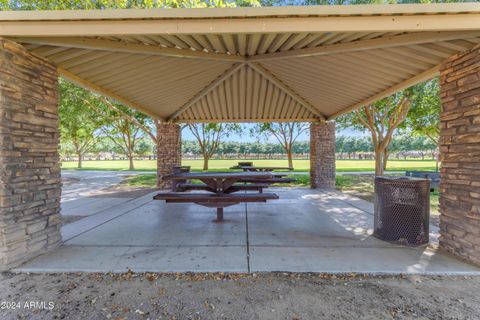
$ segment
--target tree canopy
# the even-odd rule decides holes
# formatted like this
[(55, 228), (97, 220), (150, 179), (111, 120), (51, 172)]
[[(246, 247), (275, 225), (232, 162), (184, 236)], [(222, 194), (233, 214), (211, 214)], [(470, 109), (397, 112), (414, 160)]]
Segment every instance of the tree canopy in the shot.
[(195, 8), (218, 7), (254, 6), (260, 6), (259, 0), (242, 0), (236, 1), (230, 0), (210, 0), (206, 1), (198, 0), (34, 0), (0, 0), (0, 10), (62, 10), (101, 9), (114, 9), (137, 8)]

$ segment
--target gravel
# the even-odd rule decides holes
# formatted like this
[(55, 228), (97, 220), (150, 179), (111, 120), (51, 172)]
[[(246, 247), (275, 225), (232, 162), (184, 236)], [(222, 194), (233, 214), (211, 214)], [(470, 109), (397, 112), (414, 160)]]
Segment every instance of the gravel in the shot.
[[(121, 274), (72, 273), (68, 274), (22, 274), (4, 273), (0, 275), (0, 300), (2, 304), (0, 311), (0, 319), (291, 319), (480, 319), (480, 277), (434, 277), (416, 276), (394, 277), (373, 277), (350, 275), (300, 274), (290, 273), (232, 274), (174, 274), (134, 273)], [(11, 304), (5, 302), (15, 302), (15, 309)]]

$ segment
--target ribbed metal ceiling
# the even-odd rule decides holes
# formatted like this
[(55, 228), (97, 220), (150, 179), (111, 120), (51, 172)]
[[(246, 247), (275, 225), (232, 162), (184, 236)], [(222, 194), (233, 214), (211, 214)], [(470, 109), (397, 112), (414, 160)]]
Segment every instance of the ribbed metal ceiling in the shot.
[[(247, 32), (241, 29), (236, 32), (155, 33), (150, 29), (144, 34), (111, 34), (115, 27), (110, 22), (107, 36), (100, 28), (96, 36), (16, 36), (10, 38), (23, 44), (31, 51), (57, 65), (61, 74), (74, 81), (150, 114), (162, 120), (189, 122), (239, 121), (312, 121), (325, 118), (329, 119), (398, 90), (436, 75), (440, 64), (452, 55), (469, 49), (480, 43), (480, 30), (384, 32), (374, 31), (350, 32)], [(255, 18), (242, 20), (237, 17), (235, 22), (251, 31)], [(95, 21), (99, 26), (103, 21)]]

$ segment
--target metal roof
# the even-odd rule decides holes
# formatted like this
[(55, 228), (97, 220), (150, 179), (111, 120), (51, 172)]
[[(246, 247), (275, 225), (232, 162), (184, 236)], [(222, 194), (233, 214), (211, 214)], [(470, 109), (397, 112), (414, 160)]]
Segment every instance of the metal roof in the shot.
[(467, 50), (480, 43), (480, 4), (456, 4), (282, 7), (207, 9), (178, 9), (0, 12), (0, 35), (21, 43), (32, 52), (54, 63), (64, 77), (160, 119), (185, 122), (237, 121), (309, 121), (329, 119), (384, 97), (409, 86), (437, 75), (441, 63), (451, 55)]

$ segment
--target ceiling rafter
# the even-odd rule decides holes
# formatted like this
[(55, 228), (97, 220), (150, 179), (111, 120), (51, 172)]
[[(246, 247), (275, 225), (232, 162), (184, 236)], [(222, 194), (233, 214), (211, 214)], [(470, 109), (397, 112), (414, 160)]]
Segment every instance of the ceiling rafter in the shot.
[(259, 61), (264, 61), (282, 59), (314, 56), (357, 51), (394, 47), (404, 45), (413, 45), (427, 43), (432, 43), (460, 39), (458, 38), (467, 39), (480, 37), (480, 32), (474, 31), (472, 32), (429, 32), (408, 34), (364, 40), (312, 47), (279, 52), (255, 55), (248, 58), (248, 62)]
[(67, 80), (72, 82), (84, 88), (117, 101), (125, 105), (135, 109), (148, 115), (152, 117), (157, 120), (164, 121), (162, 117), (157, 114), (150, 111), (146, 108), (138, 104), (116, 94), (108, 90), (83, 79), (77, 76), (62, 68), (58, 67), (57, 70), (60, 76), (61, 76)]
[(257, 72), (259, 73), (274, 84), (281, 89), (286, 93), (292, 98), (300, 103), (304, 107), (321, 119), (325, 119), (325, 116), (320, 112), (315, 107), (286, 85), (279, 79), (273, 74), (259, 63), (248, 63), (249, 66)]
[(236, 72), (246, 64), (244, 63), (236, 63), (217, 78), (193, 97), (185, 104), (167, 118), (167, 121), (171, 121), (175, 120), (178, 116), (187, 110), (219, 85), (226, 79)]
[(197, 51), (188, 49), (168, 48), (158, 46), (129, 43), (125, 42), (87, 38), (43, 37), (24, 37), (20, 38), (10, 38), (14, 41), (22, 43), (63, 47), (83, 49), (128, 53), (164, 56), (167, 57), (182, 58), (201, 59), (206, 60), (240, 62), (245, 61), (246, 57), (221, 53), (210, 53), (202, 51)]
[(329, 116), (327, 120), (333, 120), (337, 117), (360, 108), (360, 107), (368, 105), (374, 102), (389, 96), (397, 92), (419, 83), (430, 79), (438, 75), (441, 65), (439, 64), (413, 77), (401, 82), (366, 99), (362, 101), (340, 111), (330, 116)]

